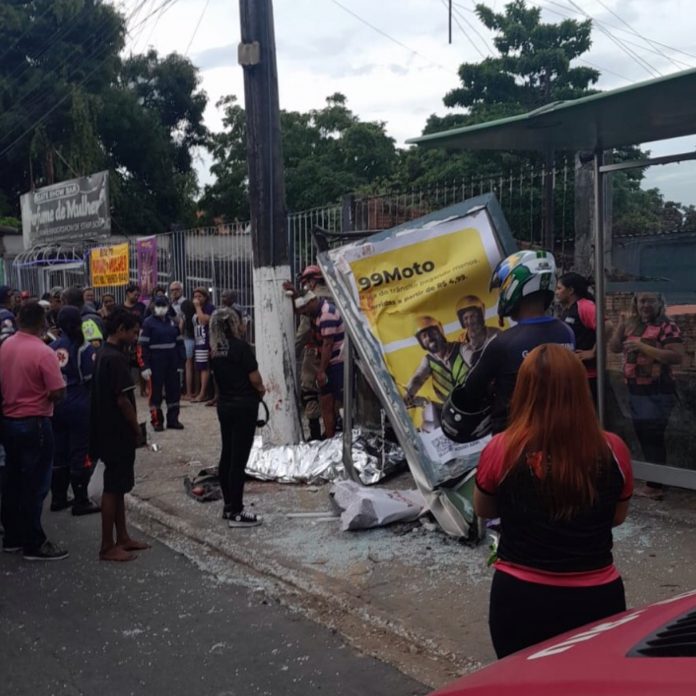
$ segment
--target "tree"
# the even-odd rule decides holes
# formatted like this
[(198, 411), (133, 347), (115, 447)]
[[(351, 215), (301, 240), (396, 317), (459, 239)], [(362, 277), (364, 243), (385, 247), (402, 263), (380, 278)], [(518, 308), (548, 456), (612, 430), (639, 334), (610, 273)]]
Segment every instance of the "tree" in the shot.
[(125, 18), (112, 5), (95, 0), (0, 0), (0, 214), (18, 214), (19, 195), (27, 190), (104, 169), (111, 170), (114, 230), (129, 233), (150, 233), (165, 230), (173, 222), (193, 221), (197, 188), (192, 163), (192, 150), (205, 143), (207, 134), (201, 120), (207, 99), (199, 87), (199, 75), (189, 60), (175, 54), (161, 58), (153, 51), (121, 60), (127, 26)]
[(477, 64), (465, 63), (458, 69), (462, 84), (445, 95), (444, 102), (447, 107), (466, 107), (468, 125), (531, 111), (551, 102), (578, 98), (591, 93), (590, 86), (596, 83), (599, 77), (599, 71), (586, 67), (571, 66), (571, 62), (591, 48), (591, 21), (565, 20), (558, 24), (542, 24), (540, 7), (527, 7), (525, 0), (514, 0), (505, 7), (505, 13), (496, 13), (484, 4), (476, 4), (476, 14), (484, 25), (496, 34), (493, 42), (500, 55), (496, 57), (490, 57)]
[[(443, 100), (446, 107), (463, 109), (442, 117), (431, 115), (422, 133), (427, 134), (502, 118), (530, 111), (557, 100), (573, 99), (592, 93), (591, 87), (598, 79), (600, 73), (591, 69), (572, 65), (573, 61), (589, 49), (591, 44), (591, 21), (566, 20), (558, 24), (542, 23), (540, 8), (527, 6), (525, 0), (512, 0), (500, 14), (483, 4), (476, 4), (476, 13), (481, 22), (495, 34), (493, 41), (498, 54), (477, 63), (463, 63), (459, 69), (460, 85), (449, 91)], [(443, 182), (512, 175), (531, 168), (540, 169), (543, 162), (549, 172), (553, 165), (553, 153), (487, 152), (482, 151), (464, 152), (415, 148), (402, 153), (395, 181), (401, 185), (409, 184), (417, 188)], [(527, 183), (520, 184), (519, 199), (538, 210), (544, 201), (537, 199), (538, 191)], [(507, 211), (513, 229), (520, 229), (522, 220), (529, 220), (529, 208), (519, 205)], [(548, 186), (543, 198), (551, 203), (551, 191)], [(545, 219), (549, 237), (552, 226), (550, 216)]]
[(91, 129), (100, 98), (113, 80), (119, 67), (119, 53), (124, 44), (125, 26), (123, 19), (112, 6), (90, 0), (42, 0), (38, 1), (0, 2), (0, 184), (0, 188), (14, 213), (18, 208), (18, 196), (29, 188), (71, 177), (69, 157), (76, 156), (83, 161), (98, 159), (98, 147)]
[(97, 119), (99, 135), (112, 170), (112, 205), (118, 231), (149, 234), (166, 231), (173, 223), (193, 224), (195, 217), (197, 189), (192, 150), (207, 145), (208, 133), (203, 124), (203, 114), (207, 100), (205, 93), (198, 89), (200, 80), (197, 70), (187, 58), (174, 54), (161, 58), (151, 49), (146, 55), (133, 56), (124, 61), (115, 83), (106, 95)]
[[(342, 195), (390, 177), (397, 163), (397, 154), (393, 139), (386, 135), (384, 123), (362, 121), (349, 110), (345, 95), (337, 93), (327, 98), (325, 108), (305, 112), (281, 111), (281, 123), (287, 206), (291, 210), (301, 210), (337, 202)], [(214, 161), (211, 171), (216, 175), (217, 181), (205, 189), (201, 204), (208, 218), (223, 215), (229, 219), (246, 217), (248, 213), (246, 202), (246, 146), (243, 110), (234, 97), (226, 97), (218, 105), (224, 108), (223, 131), (210, 137), (210, 146)]]

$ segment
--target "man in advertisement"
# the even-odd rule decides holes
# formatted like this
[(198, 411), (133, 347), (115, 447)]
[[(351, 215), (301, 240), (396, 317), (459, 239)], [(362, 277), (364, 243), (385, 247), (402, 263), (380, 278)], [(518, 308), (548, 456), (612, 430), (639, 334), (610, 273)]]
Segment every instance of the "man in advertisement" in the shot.
[(404, 399), (408, 406), (413, 406), (415, 397), (430, 377), (436, 398), (432, 403), (432, 410), (426, 404), (422, 429), (428, 431), (439, 427), (442, 407), (455, 385), (461, 382), (465, 377), (468, 369), (461, 352), (461, 344), (457, 342), (448, 342), (441, 323), (431, 316), (420, 316), (415, 319), (415, 336), (425, 353), (418, 367), (407, 384)]
[(544, 343), (558, 343), (574, 351), (575, 340), (572, 330), (560, 320), (546, 314), (554, 297), (556, 265), (552, 254), (544, 251), (523, 251), (510, 256), (499, 263), (492, 276), (491, 287), (500, 289), (498, 312), (501, 323), (509, 316), (517, 324), (488, 343), (464, 383), (454, 388), (443, 410), (442, 431), (455, 442), (467, 442), (480, 437), (490, 431), (486, 420), (491, 419), (490, 428), (494, 434), (506, 429), (509, 403), (515, 384), (519, 368), (527, 354), (534, 348)]
[(480, 298), (474, 295), (465, 295), (458, 302), (455, 309), (459, 322), (464, 331), (461, 336), (461, 354), (468, 368), (473, 368), (487, 344), (498, 335), (502, 333), (501, 329), (485, 326), (485, 304)]

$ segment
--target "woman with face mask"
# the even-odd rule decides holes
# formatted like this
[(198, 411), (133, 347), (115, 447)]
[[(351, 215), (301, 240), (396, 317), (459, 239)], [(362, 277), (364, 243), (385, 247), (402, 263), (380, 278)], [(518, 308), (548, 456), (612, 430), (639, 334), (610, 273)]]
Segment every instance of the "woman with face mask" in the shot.
[(155, 431), (160, 432), (164, 430), (164, 417), (161, 407), (164, 388), (167, 404), (167, 428), (181, 430), (184, 426), (179, 422), (180, 398), (180, 371), (183, 370), (186, 358), (185, 346), (177, 322), (169, 313), (169, 304), (166, 296), (159, 296), (154, 299), (153, 314), (145, 319), (139, 341), (142, 350), (143, 368), (141, 374), (144, 380), (150, 384), (150, 396), (149, 403), (152, 424)]
[[(609, 348), (616, 353), (623, 353), (623, 372), (628, 391), (630, 409), (635, 431), (646, 461), (656, 464), (665, 464), (667, 456), (665, 434), (671, 413), (676, 403), (676, 387), (671, 368), (682, 363), (685, 353), (685, 348), (679, 327), (666, 316), (665, 301), (661, 293), (649, 292), (637, 292), (633, 297), (630, 314), (621, 316), (609, 342)], [(663, 497), (662, 485), (655, 482), (647, 482), (645, 487), (636, 491), (637, 495), (659, 500)]]

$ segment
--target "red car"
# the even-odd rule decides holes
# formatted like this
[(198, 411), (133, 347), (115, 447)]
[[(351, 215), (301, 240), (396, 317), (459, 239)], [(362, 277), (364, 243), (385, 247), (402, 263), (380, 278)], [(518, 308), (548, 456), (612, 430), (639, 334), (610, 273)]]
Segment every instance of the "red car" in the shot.
[(432, 696), (696, 696), (696, 589), (666, 600), (628, 611), (564, 634), (519, 652), (436, 691)]

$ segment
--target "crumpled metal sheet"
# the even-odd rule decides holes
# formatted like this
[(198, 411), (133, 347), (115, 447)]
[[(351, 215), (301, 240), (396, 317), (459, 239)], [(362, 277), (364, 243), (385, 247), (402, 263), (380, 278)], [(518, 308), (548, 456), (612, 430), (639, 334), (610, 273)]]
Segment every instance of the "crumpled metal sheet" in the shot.
[[(343, 462), (343, 447), (342, 434), (328, 440), (285, 446), (263, 446), (260, 437), (256, 437), (246, 468), (246, 473), (256, 479), (286, 483), (305, 483), (310, 484), (330, 482), (347, 478)], [(382, 439), (379, 434), (353, 430), (352, 453), (353, 464), (363, 485), (375, 484), (394, 473), (406, 468), (406, 461), (403, 452), (398, 444)]]

